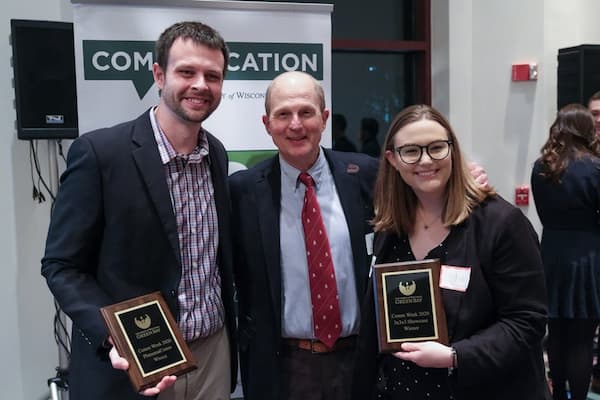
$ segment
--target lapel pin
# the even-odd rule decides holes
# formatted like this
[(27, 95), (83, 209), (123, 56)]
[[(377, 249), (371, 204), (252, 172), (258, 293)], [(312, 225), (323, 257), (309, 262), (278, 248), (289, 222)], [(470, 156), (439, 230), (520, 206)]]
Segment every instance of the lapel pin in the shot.
[(358, 173), (360, 168), (359, 167), (358, 165), (354, 164), (348, 164), (347, 169), (347, 173), (352, 174)]

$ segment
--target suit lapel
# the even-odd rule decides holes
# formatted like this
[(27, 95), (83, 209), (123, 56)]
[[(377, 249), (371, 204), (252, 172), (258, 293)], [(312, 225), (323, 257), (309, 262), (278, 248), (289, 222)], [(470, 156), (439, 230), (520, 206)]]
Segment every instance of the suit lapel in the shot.
[(179, 242), (175, 217), (168, 188), (166, 181), (164, 167), (160, 158), (156, 141), (154, 139), (152, 127), (147, 112), (135, 121), (132, 135), (133, 149), (132, 154), (138, 169), (139, 174), (141, 175), (158, 216), (163, 226), (177, 260), (181, 264), (179, 246)]
[(367, 263), (365, 241), (365, 224), (361, 198), (360, 183), (356, 170), (345, 163), (341, 162), (335, 157), (335, 153), (325, 149), (325, 154), (335, 182), (337, 193), (343, 209), (350, 236), (353, 259), (355, 278), (359, 301), (362, 302), (363, 296), (366, 290), (366, 280), (364, 280), (364, 273), (361, 273)]
[(222, 155), (218, 150), (216, 140), (211, 134), (205, 131), (209, 144), (209, 159), (211, 179), (214, 191), (214, 199), (218, 218), (217, 218), (219, 229), (219, 248), (229, 244), (224, 242), (229, 240), (229, 213), (230, 203), (228, 189), (226, 185), (227, 179), (227, 170), (223, 168), (227, 164)]
[(265, 170), (256, 183), (257, 212), (259, 224), (259, 228), (263, 249), (262, 253), (265, 257), (266, 270), (272, 302), (275, 312), (275, 316), (277, 323), (276, 332), (281, 332), (281, 270), (280, 227), (281, 174), (279, 165), (278, 156), (275, 156), (272, 163)]

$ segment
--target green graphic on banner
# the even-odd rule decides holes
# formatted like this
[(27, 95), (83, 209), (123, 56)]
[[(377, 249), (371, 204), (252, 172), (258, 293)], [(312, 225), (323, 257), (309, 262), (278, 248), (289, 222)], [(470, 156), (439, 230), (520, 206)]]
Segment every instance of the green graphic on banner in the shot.
[(137, 92), (140, 99), (142, 99), (154, 83), (152, 72), (154, 41), (117, 41), (83, 40), (84, 79), (89, 80), (131, 80)]
[[(323, 44), (299, 43), (228, 42), (230, 54), (226, 80), (271, 80), (282, 72), (297, 70), (307, 72), (318, 80), (323, 80)], [(152, 65), (155, 58), (153, 41), (83, 40), (84, 80), (128, 80), (132, 82), (140, 99), (144, 97), (154, 83), (152, 72)]]
[(229, 161), (232, 162), (237, 162), (249, 168), (255, 165), (263, 160), (271, 157), (278, 152), (275, 150), (249, 150), (247, 151), (228, 151)]

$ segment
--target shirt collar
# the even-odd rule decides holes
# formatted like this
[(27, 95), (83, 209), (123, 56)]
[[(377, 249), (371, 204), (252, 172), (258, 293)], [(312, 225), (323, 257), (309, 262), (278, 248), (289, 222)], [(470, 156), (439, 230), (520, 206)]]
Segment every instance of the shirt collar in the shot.
[[(306, 171), (312, 178), (317, 191), (323, 179), (323, 172), (324, 168), (327, 168), (327, 162), (324, 153), (320, 146), (318, 157), (314, 164)], [(287, 163), (280, 154), (279, 159), (282, 174), (290, 184), (294, 186), (294, 191), (297, 190), (301, 183), (298, 178), (302, 171), (301, 171)]]
[(201, 128), (198, 137), (198, 144), (190, 154), (178, 154), (169, 141), (167, 137), (161, 128), (156, 118), (156, 107), (152, 107), (149, 112), (151, 124), (156, 142), (157, 142), (159, 152), (163, 166), (178, 157), (184, 158), (190, 163), (194, 163), (201, 162), (203, 158), (209, 154), (209, 147), (206, 132)]

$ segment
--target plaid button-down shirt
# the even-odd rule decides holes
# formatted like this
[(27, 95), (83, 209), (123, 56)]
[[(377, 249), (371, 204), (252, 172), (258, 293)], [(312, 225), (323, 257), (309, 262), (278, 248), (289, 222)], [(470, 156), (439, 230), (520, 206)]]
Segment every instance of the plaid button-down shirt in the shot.
[(177, 224), (182, 270), (178, 293), (179, 309), (179, 327), (186, 341), (208, 336), (219, 330), (224, 324), (224, 308), (221, 296), (221, 279), (217, 268), (218, 224), (216, 206), (208, 156), (209, 148), (206, 134), (202, 131), (199, 137), (197, 146), (190, 155), (177, 154), (157, 122), (154, 110), (150, 110), (150, 116), (161, 159), (163, 163)]

